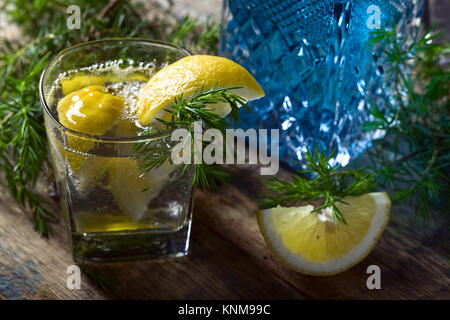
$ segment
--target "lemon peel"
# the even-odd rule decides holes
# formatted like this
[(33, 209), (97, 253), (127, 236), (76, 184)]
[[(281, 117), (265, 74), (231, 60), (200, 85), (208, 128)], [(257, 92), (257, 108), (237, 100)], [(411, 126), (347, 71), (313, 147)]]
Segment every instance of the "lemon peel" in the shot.
[[(247, 101), (263, 97), (265, 93), (250, 73), (244, 68), (238, 64), (230, 60), (225, 58), (207, 55), (193, 55), (181, 59), (163, 68), (150, 78), (146, 85), (141, 89), (137, 105), (137, 112), (140, 122), (143, 126), (148, 125), (153, 119), (158, 118), (166, 119), (167, 115), (164, 109), (175, 101), (173, 100), (182, 93), (185, 97), (190, 95), (200, 88), (207, 90), (216, 85), (217, 88), (234, 87), (243, 87), (230, 91), (241, 96)], [(223, 117), (227, 115), (231, 110), (228, 104), (224, 103), (210, 106), (215, 109), (217, 114)]]

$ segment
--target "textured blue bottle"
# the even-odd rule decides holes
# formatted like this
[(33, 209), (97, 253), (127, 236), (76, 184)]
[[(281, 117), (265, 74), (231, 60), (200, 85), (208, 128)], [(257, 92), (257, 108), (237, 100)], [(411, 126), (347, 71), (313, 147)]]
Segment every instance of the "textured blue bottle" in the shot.
[(265, 0), (224, 0), (221, 41), (221, 54), (241, 64), (253, 74), (266, 93), (266, 97), (250, 104), (255, 113), (242, 113), (241, 128), (280, 128), (280, 160), (298, 169), (306, 150), (316, 144), (328, 152), (337, 151), (330, 164), (347, 165), (350, 159), (362, 153), (381, 132), (367, 133), (362, 131), (362, 124), (371, 119), (368, 110), (371, 101), (385, 101), (389, 93), (382, 76), (384, 68), (388, 67), (368, 46), (366, 42), (377, 28), (394, 28), (400, 34), (408, 34), (417, 25), (422, 6), (421, 0)]

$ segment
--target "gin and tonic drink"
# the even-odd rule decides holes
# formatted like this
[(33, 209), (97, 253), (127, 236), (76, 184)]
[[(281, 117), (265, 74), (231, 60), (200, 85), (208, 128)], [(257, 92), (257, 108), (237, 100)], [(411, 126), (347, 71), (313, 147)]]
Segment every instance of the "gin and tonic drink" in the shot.
[(145, 40), (117, 39), (90, 42), (64, 50), (51, 61), (42, 75), (40, 88), (52, 164), (61, 198), (62, 209), (69, 228), (75, 261), (86, 263), (141, 258), (176, 257), (186, 255), (188, 248), (191, 218), (193, 188), (192, 184), (194, 168), (183, 170), (184, 166), (171, 164), (170, 154), (160, 166), (147, 170), (144, 162), (135, 151), (138, 144), (145, 144), (146, 150), (169, 153), (176, 142), (171, 142), (171, 131), (155, 132), (153, 126), (142, 127), (137, 119), (135, 110), (139, 91), (153, 74), (165, 66), (189, 54), (184, 50), (169, 44)]

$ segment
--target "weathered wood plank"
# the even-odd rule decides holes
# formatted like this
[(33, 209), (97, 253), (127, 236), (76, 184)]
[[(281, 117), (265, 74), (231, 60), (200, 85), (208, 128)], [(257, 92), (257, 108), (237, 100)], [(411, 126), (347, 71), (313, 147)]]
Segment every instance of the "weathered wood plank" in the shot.
[(193, 226), (190, 254), (184, 258), (172, 260), (146, 261), (139, 261), (123, 263), (112, 263), (96, 266), (96, 271), (120, 280), (116, 285), (105, 288), (105, 293), (109, 298), (166, 299), (275, 299), (279, 298), (290, 299), (305, 298), (298, 291), (271, 274), (264, 268), (257, 265), (249, 258), (248, 254), (227, 241), (218, 237), (197, 221)]
[(0, 189), (0, 295), (7, 299), (103, 299), (103, 294), (90, 282), (86, 280), (82, 290), (70, 290), (66, 288), (67, 267), (73, 263), (65, 231), (62, 225), (54, 225), (53, 237), (49, 239), (40, 238), (33, 229), (28, 212), (24, 212), (24, 209), (18, 206), (4, 189)]
[[(331, 277), (321, 278), (301, 275), (288, 269), (276, 261), (266, 246), (258, 228), (255, 215), (258, 205), (251, 199), (257, 199), (260, 194), (260, 179), (256, 168), (249, 169), (233, 169), (233, 180), (231, 185), (223, 186), (218, 194), (203, 190), (198, 192), (195, 210), (196, 218), (247, 252), (259, 264), (264, 266), (292, 285), (297, 287), (306, 295), (312, 298), (344, 298), (377, 299), (383, 298), (396, 299), (431, 298), (450, 298), (450, 270), (448, 261), (450, 242), (445, 224), (441, 222), (426, 226), (412, 218), (411, 208), (394, 205), (391, 214), (391, 221), (380, 241), (368, 258), (358, 265), (344, 273)], [(366, 286), (367, 275), (366, 268), (373, 264), (380, 266), (382, 273), (382, 290), (368, 290)]]
[(64, 224), (52, 225), (52, 235), (50, 239), (42, 239), (32, 229), (32, 225), (26, 212), (15, 204), (9, 196), (3, 192), (0, 201), (0, 297), (7, 299), (99, 299), (110, 298), (133, 299), (168, 299), (172, 298), (195, 299), (260, 299), (281, 298), (289, 299), (306, 298), (298, 290), (273, 275), (267, 270), (250, 259), (247, 253), (229, 241), (217, 235), (196, 220), (193, 225), (190, 254), (187, 258), (153, 261), (145, 260), (132, 262), (112, 263), (90, 267), (87, 272), (96, 282), (102, 284), (101, 288), (84, 275), (81, 290), (70, 290), (66, 288), (67, 267), (73, 263)]
[[(450, 271), (448, 260), (450, 243), (445, 223), (440, 222), (426, 227), (412, 218), (410, 210), (406, 207), (393, 206), (390, 224), (373, 252), (361, 263), (343, 274), (325, 278), (305, 276), (292, 271), (278, 262), (267, 248), (257, 226), (255, 212), (258, 208), (255, 201), (261, 193), (261, 178), (256, 167), (230, 169), (233, 174), (231, 184), (222, 186), (218, 191), (197, 191), (194, 209), (194, 219), (190, 256), (181, 259), (111, 263), (90, 268), (88, 273), (103, 284), (102, 289), (84, 274), (81, 290), (70, 290), (66, 288), (66, 267), (73, 263), (63, 223), (54, 225), (51, 239), (42, 239), (33, 231), (28, 213), (14, 203), (10, 196), (4, 192), (0, 192), (0, 298), (7, 299), (102, 299), (108, 298), (163, 299), (177, 298), (194, 299), (308, 298), (319, 299), (351, 298), (372, 299), (450, 298)], [(382, 271), (382, 290), (368, 290), (366, 286), (366, 267), (372, 264), (379, 265)], [(285, 177), (289, 175), (289, 171), (281, 170), (280, 175)]]

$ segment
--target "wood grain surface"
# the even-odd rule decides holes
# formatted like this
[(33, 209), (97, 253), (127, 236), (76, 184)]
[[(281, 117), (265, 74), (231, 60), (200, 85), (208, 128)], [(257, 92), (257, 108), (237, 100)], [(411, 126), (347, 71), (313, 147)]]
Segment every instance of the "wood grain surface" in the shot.
[[(24, 209), (17, 206), (6, 192), (1, 192), (0, 203), (0, 298), (5, 299), (235, 299), (419, 299), (450, 299), (450, 282), (448, 226), (442, 221), (426, 226), (412, 218), (412, 211), (406, 207), (394, 206), (391, 212), (391, 221), (373, 252), (359, 264), (346, 272), (332, 277), (317, 277), (301, 275), (290, 270), (278, 262), (267, 248), (258, 228), (255, 213), (258, 204), (253, 200), (259, 197), (261, 189), (261, 178), (257, 167), (243, 167), (227, 169), (233, 174), (232, 182), (216, 191), (196, 190), (190, 254), (186, 258), (151, 261), (147, 260), (129, 262), (111, 263), (89, 267), (83, 275), (81, 290), (70, 290), (66, 288), (67, 267), (73, 263), (65, 227), (62, 222), (53, 224), (51, 237), (47, 239), (40, 238), (33, 230), (29, 215)], [(366, 268), (374, 264), (381, 268), (382, 290), (368, 290), (366, 284), (368, 276)], [(58, 215), (58, 205), (54, 202), (50, 207)], [(279, 174), (286, 177), (290, 172), (283, 169)]]

